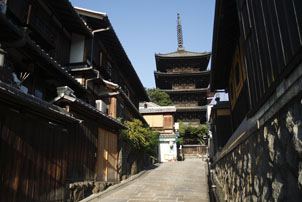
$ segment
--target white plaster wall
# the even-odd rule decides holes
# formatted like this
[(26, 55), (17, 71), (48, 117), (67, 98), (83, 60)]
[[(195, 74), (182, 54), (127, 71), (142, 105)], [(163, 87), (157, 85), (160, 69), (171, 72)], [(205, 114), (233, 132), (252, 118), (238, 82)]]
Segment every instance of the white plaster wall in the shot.
[(160, 162), (176, 161), (177, 159), (177, 146), (175, 141), (173, 141), (173, 147), (170, 147), (170, 146), (169, 142), (160, 142), (159, 147), (159, 154), (158, 158)]

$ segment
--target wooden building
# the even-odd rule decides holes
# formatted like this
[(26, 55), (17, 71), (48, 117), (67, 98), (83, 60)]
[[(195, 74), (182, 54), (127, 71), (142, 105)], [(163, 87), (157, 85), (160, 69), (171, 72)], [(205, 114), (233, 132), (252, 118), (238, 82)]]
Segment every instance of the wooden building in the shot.
[[(213, 41), (213, 58), (212, 63), (211, 86), (211, 90), (226, 89), (229, 94), (232, 114), (233, 133), (243, 124), (251, 123), (253, 127), (257, 128), (257, 121), (252, 117), (257, 117), (257, 113), (265, 114), (268, 110), (262, 108), (274, 94), (282, 95), (285, 88), (284, 83), (286, 78), (296, 69), (300, 69), (299, 65), (301, 58), (301, 40), (300, 33), (301, 31), (299, 23), (301, 18), (299, 14), (294, 14), (294, 10), (299, 10), (301, 5), (297, 3), (265, 3), (258, 1), (253, 2), (244, 0), (238, 2), (234, 1), (227, 2), (217, 1), (215, 16), (215, 23)], [(260, 7), (262, 10), (255, 9)], [(225, 40), (228, 42), (226, 46)], [(288, 32), (289, 29), (293, 31)]]
[(207, 52), (201, 53), (185, 51), (183, 45), (182, 33), (179, 15), (178, 13), (178, 48), (176, 52), (165, 54), (155, 54), (157, 70), (154, 74), (155, 75), (156, 87), (162, 91), (168, 93), (177, 110), (175, 117), (176, 122), (182, 121), (191, 125), (198, 125), (206, 122), (207, 98), (208, 88), (210, 76), (210, 72), (207, 68), (211, 53)]
[[(146, 94), (131, 64), (113, 31), (103, 39), (107, 45), (102, 44), (96, 39), (95, 34), (84, 22), (68, 0), (37, 1), (33, 0), (9, 0), (0, 2), (0, 14), (0, 60), (4, 59), (4, 65), (0, 64), (0, 157), (1, 161), (0, 170), (0, 201), (66, 201), (69, 197), (69, 185), (76, 182), (91, 181), (107, 181), (114, 182), (118, 181), (118, 137), (120, 129), (125, 129), (124, 125), (116, 118), (120, 116), (129, 119), (133, 117), (141, 117), (137, 110), (139, 100), (146, 98)], [(111, 80), (127, 83), (123, 86), (120, 82), (116, 93), (123, 101), (124, 111), (117, 107), (113, 110), (116, 115), (108, 116), (107, 104), (114, 102), (102, 96), (106, 93), (111, 93), (112, 84), (104, 79), (112, 79), (105, 73), (109, 61), (115, 64), (123, 64), (123, 76), (114, 64), (111, 75), (117, 77)], [(91, 61), (100, 61), (101, 52), (88, 52), (99, 43), (103, 50), (107, 66), (102, 65)], [(118, 52), (106, 54), (106, 48)], [(129, 89), (128, 95), (122, 88)], [(140, 86), (136, 90), (134, 86)]]
[(173, 116), (176, 112), (176, 106), (159, 106), (154, 103), (150, 102), (144, 102), (140, 104), (139, 110), (142, 115), (149, 125), (151, 129), (160, 133), (159, 137), (158, 156), (158, 161), (161, 162), (176, 161), (178, 156), (177, 140), (177, 136), (175, 132), (174, 123), (174, 118)]
[[(301, 112), (302, 74), (302, 5), (301, 1), (272, 1), (250, 0), (216, 0), (212, 55), (211, 76), (211, 90), (225, 89), (229, 93), (230, 107), (232, 119), (232, 135), (215, 161), (217, 178), (225, 186), (225, 199), (237, 201), (250, 201), (255, 197), (262, 201), (302, 201), (301, 176), (301, 145), (301, 122), (302, 116)], [(237, 167), (240, 162), (249, 162), (247, 167)], [(237, 179), (241, 182), (239, 186), (233, 181), (227, 179)], [(223, 175), (230, 170), (235, 171), (230, 175)], [(247, 186), (256, 188), (252, 190), (246, 190)], [(278, 181), (279, 191), (275, 186)], [(257, 193), (259, 187), (261, 191)]]
[[(83, 46), (84, 50), (79, 61), (70, 66), (70, 72), (82, 82), (86, 82), (89, 88), (94, 91), (101, 104), (105, 103), (107, 106), (105, 111), (111, 116), (123, 120), (131, 120), (134, 118), (140, 119), (141, 121), (145, 122), (138, 110), (139, 102), (148, 101), (149, 98), (128, 57), (125, 52), (114, 30), (106, 13), (98, 12), (81, 8), (76, 8), (76, 10), (81, 17), (87, 24), (88, 29), (92, 31), (93, 37), (89, 40), (82, 39)], [(93, 79), (86, 76), (92, 71), (98, 72), (100, 79)], [(106, 85), (99, 85), (98, 80), (100, 80)]]
[(231, 112), (230, 105), (229, 101), (220, 101), (220, 100), (216, 98), (217, 103), (212, 107), (210, 117), (210, 122), (209, 120), (210, 126), (211, 135), (210, 142), (210, 157), (214, 157), (214, 154), (221, 151), (224, 146), (225, 145), (232, 134), (232, 127)]

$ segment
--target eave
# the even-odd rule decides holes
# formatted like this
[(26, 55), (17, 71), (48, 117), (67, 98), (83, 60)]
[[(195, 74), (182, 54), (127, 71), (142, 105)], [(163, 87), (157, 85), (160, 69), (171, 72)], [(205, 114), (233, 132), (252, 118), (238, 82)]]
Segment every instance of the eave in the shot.
[(175, 57), (169, 56), (171, 57), (167, 57), (161, 56), (165, 54), (155, 54), (155, 58), (157, 70), (162, 72), (166, 71), (163, 69), (167, 69), (161, 64), (165, 63), (169, 64), (170, 63), (176, 63), (181, 64), (182, 62), (185, 63), (189, 63), (191, 62), (196, 63), (196, 62), (200, 63), (200, 66), (198, 68), (201, 70), (199, 71), (203, 71), (207, 69), (211, 54), (212, 53), (208, 53), (208, 54), (200, 56), (189, 56)]
[(5, 103), (5, 104), (13, 107), (21, 113), (29, 113), (37, 115), (51, 121), (62, 124), (67, 123), (78, 123), (82, 121), (76, 118), (71, 114), (64, 110), (64, 109), (43, 100), (32, 95), (23, 92), (17, 88), (0, 81), (0, 102)]
[(106, 49), (109, 54), (115, 62), (120, 70), (125, 76), (125, 78), (129, 78), (129, 81), (132, 89), (135, 89), (140, 100), (141, 101), (149, 101), (149, 98), (137, 74), (126, 53), (113, 28), (107, 14), (80, 8), (75, 8), (77, 12), (81, 15), (85, 17), (87, 23), (93, 30), (109, 28), (109, 30), (95, 33), (95, 37), (97, 37), (102, 43)]
[(118, 130), (121, 129), (126, 129), (126, 126), (120, 121), (106, 114), (92, 106), (93, 105), (88, 104), (80, 99), (76, 99), (76, 101), (75, 102), (70, 104), (71, 109), (74, 110), (81, 111), (85, 116), (89, 116), (95, 119), (102, 127), (113, 128)]
[(156, 71), (154, 72), (155, 76), (162, 77), (193, 77), (191, 76), (196, 77), (200, 77), (206, 75), (210, 75), (211, 71), (210, 70), (206, 70), (206, 71), (189, 72), (162, 72)]
[(207, 93), (209, 90), (209, 88), (199, 88), (195, 89), (160, 89), (160, 91), (165, 92), (169, 94), (190, 94), (203, 93)]
[(230, 70), (232, 64), (233, 52), (236, 42), (239, 38), (238, 25), (238, 16), (236, 6), (236, 2), (233, 0), (226, 1), (220, 0), (216, 0), (215, 14), (213, 36), (212, 48), (211, 77), (210, 82), (211, 90), (213, 91), (221, 89), (227, 89), (228, 81)]
[(193, 107), (176, 107), (176, 112), (206, 112), (207, 110), (207, 106), (197, 106)]
[(81, 17), (79, 15), (75, 10), (69, 0), (52, 0), (50, 1), (48, 0), (43, 2), (47, 3), (50, 7), (52, 7), (54, 12), (57, 16), (60, 21), (66, 29), (72, 32), (86, 35), (92, 37), (92, 33), (91, 32), (85, 24)]
[(211, 56), (211, 52), (193, 52), (182, 50), (178, 50), (178, 51), (170, 53), (164, 54), (159, 54), (161, 53), (155, 54), (155, 57), (159, 59), (164, 58), (162, 59), (175, 58), (209, 58)]
[(9, 42), (7, 43), (8, 38), (4, 38), (4, 42), (3, 43), (1, 42), (3, 46), (3, 48), (9, 48), (13, 45), (18, 47), (18, 49), (23, 50), (28, 54), (32, 54), (36, 57), (44, 61), (45, 63), (46, 64), (51, 66), (56, 73), (64, 78), (61, 79), (67, 81), (69, 86), (75, 90), (77, 89), (78, 90), (82, 93), (88, 93), (87, 89), (76, 81), (74, 76), (73, 76), (62, 66), (55, 60), (43, 49), (31, 39), (29, 35), (22, 29), (18, 27), (9, 19), (4, 15), (0, 13), (0, 20), (1, 26), (5, 27), (6, 30), (10, 30), (10, 31), (13, 35), (14, 36), (19, 37), (14, 40), (15, 41)]
[(147, 123), (137, 108), (130, 99), (120, 87), (120, 86), (112, 82), (111, 82), (104, 80), (103, 81), (106, 85), (107, 88), (112, 90), (109, 92), (103, 93), (98, 95), (99, 98), (106, 98), (113, 97), (117, 97), (124, 101), (125, 105), (130, 108), (131, 111), (135, 113), (135, 116), (141, 120), (142, 122), (147, 124)]
[(140, 113), (145, 115), (148, 114), (158, 114), (171, 113), (175, 113), (176, 111), (176, 107), (174, 106), (160, 106), (158, 107), (151, 107), (143, 108), (145, 107), (140, 107), (139, 110)]

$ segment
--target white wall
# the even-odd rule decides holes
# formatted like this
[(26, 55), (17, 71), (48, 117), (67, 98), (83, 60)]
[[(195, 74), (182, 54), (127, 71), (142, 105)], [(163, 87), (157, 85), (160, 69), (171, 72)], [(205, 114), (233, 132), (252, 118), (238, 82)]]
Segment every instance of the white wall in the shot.
[(158, 158), (160, 162), (176, 161), (177, 159), (177, 145), (174, 138), (173, 144), (173, 148), (172, 146), (171, 148), (169, 142), (160, 142), (159, 145), (159, 151)]

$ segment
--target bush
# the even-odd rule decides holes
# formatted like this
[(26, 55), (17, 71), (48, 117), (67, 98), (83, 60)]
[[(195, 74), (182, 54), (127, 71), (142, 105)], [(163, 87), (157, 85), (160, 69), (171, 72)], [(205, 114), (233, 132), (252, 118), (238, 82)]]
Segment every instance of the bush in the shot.
[(204, 140), (203, 137), (208, 135), (207, 134), (208, 130), (208, 126), (207, 125), (203, 125), (201, 124), (197, 126), (193, 126), (187, 125), (181, 122), (180, 123), (179, 129), (180, 137), (180, 144), (207, 144), (207, 140)]
[(147, 93), (150, 98), (151, 102), (153, 102), (158, 105), (161, 106), (166, 106), (173, 105), (173, 103), (170, 98), (170, 97), (167, 93), (163, 92), (158, 89), (154, 88), (150, 89), (147, 89)]
[(134, 148), (138, 150), (145, 151), (151, 155), (156, 155), (155, 148), (157, 147), (158, 143), (158, 139), (159, 133), (157, 132), (152, 131), (149, 127), (143, 124), (140, 120), (136, 119), (132, 120), (134, 121), (125, 121), (125, 126), (129, 129), (125, 129), (121, 131), (121, 137), (126, 140), (130, 142), (130, 143)]

